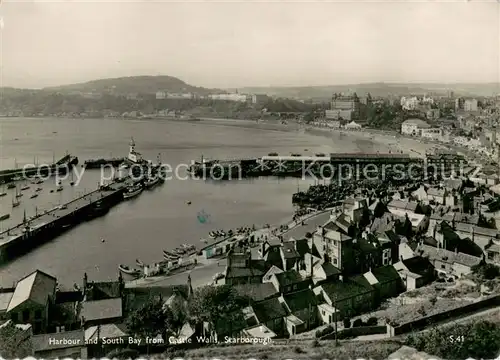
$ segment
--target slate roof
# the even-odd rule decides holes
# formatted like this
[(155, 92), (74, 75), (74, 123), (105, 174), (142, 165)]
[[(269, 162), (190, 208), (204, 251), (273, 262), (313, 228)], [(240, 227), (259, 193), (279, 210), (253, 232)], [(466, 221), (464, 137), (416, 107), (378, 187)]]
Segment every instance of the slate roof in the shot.
[(339, 269), (332, 264), (328, 262), (326, 263), (321, 264), (321, 267), (325, 273), (327, 277), (338, 275), (342, 274), (341, 273), (340, 269)]
[(309, 306), (313, 307), (317, 305), (318, 303), (317, 297), (311, 289), (306, 289), (304, 290), (285, 295), (283, 297), (287, 306), (292, 313), (305, 309), (309, 308)]
[(118, 318), (122, 316), (122, 298), (115, 298), (113, 299), (108, 299), (92, 301), (86, 301), (82, 303), (82, 307), (80, 315), (86, 321), (110, 319)]
[(415, 125), (419, 127), (420, 128), (430, 128), (431, 126), (426, 122), (420, 119), (408, 119), (403, 122), (402, 125)]
[(10, 312), (18, 306), (28, 300), (29, 300), (41, 306), (45, 306), (48, 300), (49, 295), (54, 295), (57, 284), (56, 278), (37, 269), (36, 271), (22, 279), (16, 284), (15, 290), (8, 307), (7, 311)]
[(293, 270), (289, 270), (275, 275), (280, 286), (283, 287), (290, 285), (296, 284), (304, 281), (305, 280), (297, 271)]
[(4, 293), (0, 293), (0, 312), (5, 311), (6, 311), (8, 307), (14, 293), (15, 292), (2, 292)]
[(300, 258), (300, 257), (299, 253), (295, 250), (295, 243), (293, 242), (287, 241), (289, 242), (284, 242), (282, 247), (283, 255), (285, 259), (295, 259)]
[[(339, 281), (320, 285), (327, 295), (332, 301), (335, 299), (338, 301), (351, 298), (358, 295), (364, 294), (371, 291), (366, 285), (360, 284), (353, 280), (349, 280)], [(358, 277), (359, 278), (354, 279), (362, 282), (362, 279)]]
[(99, 339), (107, 338), (109, 339), (126, 337), (129, 333), (125, 324), (104, 324), (99, 326), (99, 330), (97, 326), (92, 326), (85, 330), (85, 341), (93, 340), (97, 340), (97, 335), (99, 331)]
[(86, 294), (87, 300), (99, 300), (119, 297), (121, 296), (120, 291), (120, 285), (119, 281), (106, 281), (104, 282), (89, 282), (87, 285)]
[(286, 317), (288, 314), (285, 308), (278, 298), (273, 298), (258, 302), (252, 305), (253, 310), (256, 316), (260, 323), (265, 323), (268, 321), (280, 318)]
[(266, 260), (258, 260), (252, 259), (250, 262), (250, 267), (227, 267), (226, 278), (250, 277), (254, 277), (263, 276), (266, 271)]
[(421, 275), (425, 275), (428, 270), (429, 269), (433, 267), (429, 260), (419, 256), (408, 259), (402, 260), (403, 263), (409, 271), (415, 274)]
[(300, 240), (295, 240), (296, 248), (296, 250), (300, 257), (304, 257), (305, 254), (310, 252), (310, 250), (307, 239), (298, 239)]
[(377, 268), (371, 270), (372, 273), (378, 281), (381, 284), (397, 280), (399, 281), (400, 279), (399, 273), (395, 269), (392, 265), (388, 265), (386, 266), (381, 267)]
[(437, 260), (451, 264), (456, 263), (466, 266), (471, 267), (477, 265), (481, 262), (481, 258), (466, 254), (462, 253), (457, 253), (445, 249), (441, 249), (433, 247), (426, 245), (422, 245), (418, 248), (423, 250), (422, 256), (428, 256), (429, 260), (433, 261)]
[(259, 283), (257, 284), (250, 284), (234, 285), (233, 288), (237, 293), (238, 295), (252, 299), (254, 301), (261, 301), (270, 298), (279, 294), (275, 287), (272, 283)]

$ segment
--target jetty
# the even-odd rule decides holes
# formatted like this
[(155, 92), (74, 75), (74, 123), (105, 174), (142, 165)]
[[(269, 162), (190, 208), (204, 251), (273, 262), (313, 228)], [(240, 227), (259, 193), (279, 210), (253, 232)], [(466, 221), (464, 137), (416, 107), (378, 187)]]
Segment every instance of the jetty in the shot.
[(87, 169), (98, 169), (105, 166), (111, 166), (115, 168), (117, 167), (125, 161), (125, 158), (102, 158), (98, 159), (90, 159), (85, 161), (82, 166)]

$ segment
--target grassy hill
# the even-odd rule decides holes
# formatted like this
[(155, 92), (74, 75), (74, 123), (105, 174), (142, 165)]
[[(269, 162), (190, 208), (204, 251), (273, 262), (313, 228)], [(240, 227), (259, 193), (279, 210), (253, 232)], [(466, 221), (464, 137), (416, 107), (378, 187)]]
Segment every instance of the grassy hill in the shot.
[(288, 344), (279, 343), (229, 346), (216, 346), (177, 352), (173, 354), (167, 354), (171, 358), (177, 357), (195, 360), (207, 359), (261, 359), (272, 360), (293, 359), (297, 360), (302, 359), (372, 359), (377, 360), (386, 359), (391, 354), (396, 351), (402, 346), (401, 342), (394, 340), (362, 341), (341, 341), (338, 347), (333, 340), (317, 342), (309, 340), (301, 343), (295, 342)]
[(294, 87), (248, 87), (241, 89), (241, 92), (245, 92), (261, 94), (267, 94), (273, 96), (319, 100), (326, 100), (330, 99), (333, 93), (337, 93), (353, 91), (362, 96), (368, 93), (375, 97), (382, 96), (384, 97), (392, 95), (396, 96), (433, 94), (440, 95), (446, 95), (449, 91), (453, 91), (455, 95), (470, 96), (490, 96), (494, 94), (500, 94), (500, 85), (496, 83), (474, 84), (408, 84), (386, 83), (368, 83), (366, 84), (359, 84), (320, 86)]
[(47, 88), (42, 90), (65, 92), (74, 91), (89, 92), (94, 91), (101, 92), (113, 90), (116, 94), (139, 93), (155, 93), (158, 91), (165, 91), (175, 93), (186, 93), (190, 92), (196, 94), (203, 95), (223, 92), (220, 90), (193, 86), (175, 77), (169, 76), (134, 76), (128, 77), (93, 80), (88, 82)]

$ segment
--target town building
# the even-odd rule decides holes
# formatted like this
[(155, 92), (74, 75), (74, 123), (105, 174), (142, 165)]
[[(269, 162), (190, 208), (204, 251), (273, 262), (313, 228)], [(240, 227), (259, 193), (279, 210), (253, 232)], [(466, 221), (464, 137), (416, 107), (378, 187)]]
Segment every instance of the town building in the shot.
[(469, 99), (464, 101), (464, 111), (469, 112), (474, 112), (478, 111), (478, 101), (475, 99)]
[(262, 104), (266, 103), (270, 99), (268, 95), (264, 94), (254, 94), (251, 96), (251, 100), (252, 104)]
[(247, 102), (246, 101), (248, 100), (248, 96), (243, 94), (236, 93), (233, 93), (229, 94), (213, 94), (209, 95), (209, 98), (213, 100), (222, 101)]
[(401, 126), (401, 133), (406, 135), (419, 136), (421, 135), (421, 130), (424, 129), (428, 129), (432, 127), (424, 121), (419, 119), (408, 119), (403, 122)]
[(358, 97), (355, 93), (351, 95), (347, 95), (335, 94), (332, 97), (331, 106), (330, 110), (326, 110), (325, 115), (327, 120), (341, 120), (350, 121), (359, 119), (360, 115), (360, 108), (361, 104)]
[(157, 91), (156, 94), (156, 99), (158, 100), (162, 99), (166, 99), (167, 95), (166, 92), (162, 91)]

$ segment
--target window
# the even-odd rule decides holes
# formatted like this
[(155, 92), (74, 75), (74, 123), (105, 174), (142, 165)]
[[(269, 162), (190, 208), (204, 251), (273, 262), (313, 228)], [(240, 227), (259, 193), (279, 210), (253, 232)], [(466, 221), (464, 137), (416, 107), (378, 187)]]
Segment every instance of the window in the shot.
[(28, 322), (30, 317), (30, 313), (29, 310), (24, 310), (22, 314), (22, 318), (24, 322)]
[(334, 265), (337, 265), (337, 260), (335, 257), (333, 260)]
[(445, 265), (441, 265), (441, 269), (445, 269), (446, 268)]
[(322, 315), (324, 316), (325, 315), (325, 311), (323, 309), (322, 311)]

